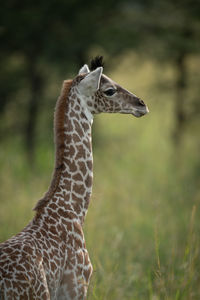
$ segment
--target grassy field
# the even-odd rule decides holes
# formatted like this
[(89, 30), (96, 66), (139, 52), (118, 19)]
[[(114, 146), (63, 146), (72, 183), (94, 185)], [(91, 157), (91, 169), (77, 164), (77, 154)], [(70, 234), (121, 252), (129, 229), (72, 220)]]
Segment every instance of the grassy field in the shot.
[[(198, 124), (192, 124), (192, 136), (189, 129), (185, 133), (182, 146), (178, 149), (173, 145), (171, 136), (174, 125), (173, 104), (174, 98), (172, 86), (174, 75), (173, 71), (168, 65), (164, 70), (154, 63), (147, 61), (140, 62), (136, 56), (128, 57), (110, 74), (112, 78), (145, 100), (150, 109), (150, 114), (140, 119), (123, 115), (103, 115), (97, 116), (94, 125), (94, 182), (93, 195), (84, 228), (87, 246), (95, 270), (90, 285), (88, 299), (107, 300), (164, 300), (181, 300), (200, 299), (200, 233), (199, 210), (200, 199), (199, 180), (200, 175), (199, 146), (196, 135)], [(32, 208), (48, 187), (53, 166), (53, 144), (47, 140), (37, 146), (37, 155), (35, 169), (31, 171), (27, 164), (20, 140), (9, 139), (0, 147), (0, 242), (21, 230), (28, 222), (33, 215)], [(134, 70), (129, 68), (130, 64), (134, 66)], [(163, 82), (166, 86), (161, 89)]]

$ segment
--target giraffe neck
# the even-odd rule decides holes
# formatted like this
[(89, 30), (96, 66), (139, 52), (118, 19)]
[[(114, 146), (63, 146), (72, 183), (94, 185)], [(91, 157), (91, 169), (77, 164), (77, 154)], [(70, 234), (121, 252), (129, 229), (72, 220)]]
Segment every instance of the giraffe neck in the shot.
[(92, 189), (93, 167), (93, 162), (91, 136), (92, 119), (91, 115), (84, 104), (84, 100), (78, 92), (76, 88), (72, 86), (68, 92), (67, 106), (66, 103), (66, 98), (63, 104), (59, 103), (58, 102), (55, 114), (55, 128), (56, 156), (56, 165), (50, 188), (43, 199), (39, 201), (35, 209), (41, 216), (41, 211), (46, 211), (52, 210), (63, 217), (66, 212), (72, 213), (79, 219), (81, 224), (83, 223), (88, 209)]
[(93, 171), (92, 173), (93, 162), (91, 136), (91, 119), (86, 109), (83, 105), (83, 100), (77, 96), (76, 90), (72, 88), (69, 96), (70, 98), (69, 106), (65, 116), (65, 122), (64, 129), (65, 137), (64, 148), (63, 165), (64, 165), (57, 191), (55, 194), (56, 199), (63, 198), (68, 205), (68, 209), (76, 213), (82, 222), (83, 222), (88, 209), (92, 188)]

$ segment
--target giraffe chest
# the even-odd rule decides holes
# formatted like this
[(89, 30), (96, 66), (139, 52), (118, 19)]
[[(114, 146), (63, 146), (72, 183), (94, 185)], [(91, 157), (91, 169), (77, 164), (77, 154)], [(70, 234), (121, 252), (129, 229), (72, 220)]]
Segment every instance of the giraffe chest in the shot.
[(73, 219), (71, 215), (71, 218), (62, 219), (62, 224), (66, 230), (62, 230), (59, 226), (55, 227), (51, 226), (48, 230), (48, 236), (46, 246), (42, 245), (43, 253), (47, 282), (50, 291), (51, 299), (67, 299), (84, 299), (92, 272), (92, 267), (88, 253), (85, 245), (85, 241), (83, 231), (78, 219)]
[(72, 249), (68, 248), (68, 258), (62, 275), (62, 279), (58, 289), (57, 299), (71, 299), (75, 300), (76, 299), (85, 299), (89, 282), (92, 272), (92, 267), (87, 250), (85, 248), (81, 248), (77, 250)]

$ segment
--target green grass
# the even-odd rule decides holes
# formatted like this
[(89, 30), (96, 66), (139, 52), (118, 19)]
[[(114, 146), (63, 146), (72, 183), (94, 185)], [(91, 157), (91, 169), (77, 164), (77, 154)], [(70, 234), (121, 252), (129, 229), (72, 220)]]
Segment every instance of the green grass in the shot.
[[(197, 137), (193, 126), (193, 136), (188, 129), (185, 133), (183, 143), (180, 149), (176, 149), (172, 143), (171, 136), (174, 124), (173, 105), (173, 94), (172, 89), (168, 89), (163, 92), (156, 84), (157, 80), (168, 82), (169, 87), (173, 79), (173, 71), (167, 66), (161, 77), (161, 69), (150, 61), (138, 63), (137, 58), (129, 56), (129, 60), (125, 59), (112, 75), (112, 78), (128, 89), (147, 100), (150, 110), (150, 114), (140, 120), (130, 116), (112, 115), (102, 115), (96, 117), (93, 136), (94, 144), (94, 183), (93, 194), (84, 229), (87, 246), (94, 269), (87, 299), (110, 300), (179, 300), (200, 299), (200, 241), (199, 237), (200, 229), (199, 215), (200, 193), (198, 187), (200, 176)], [(46, 190), (50, 181), (53, 164), (53, 147), (40, 144), (37, 148), (37, 157), (34, 171), (27, 166), (24, 153), (20, 141), (6, 141), (0, 150), (0, 241), (4, 240), (22, 229), (33, 215), (32, 209), (36, 202)], [(135, 65), (134, 70), (128, 69), (128, 65)]]

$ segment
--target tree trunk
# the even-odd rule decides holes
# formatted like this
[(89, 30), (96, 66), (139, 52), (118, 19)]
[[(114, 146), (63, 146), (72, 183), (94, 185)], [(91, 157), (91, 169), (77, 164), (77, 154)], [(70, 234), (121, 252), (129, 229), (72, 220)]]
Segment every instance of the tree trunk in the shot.
[(34, 161), (36, 135), (37, 113), (38, 115), (39, 104), (42, 98), (43, 88), (43, 82), (42, 77), (40, 73), (37, 68), (36, 60), (29, 58), (28, 63), (28, 76), (30, 84), (30, 96), (28, 104), (27, 119), (27, 123), (25, 129), (25, 145), (27, 153), (27, 156), (30, 164), (33, 165)]
[(188, 96), (186, 95), (187, 79), (186, 57), (185, 53), (180, 53), (175, 62), (177, 71), (177, 79), (175, 85), (175, 91), (176, 95), (175, 102), (175, 121), (174, 138), (175, 144), (178, 145), (181, 143), (182, 136), (184, 131), (184, 127), (186, 122), (186, 120), (185, 101), (187, 101), (186, 97)]

